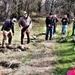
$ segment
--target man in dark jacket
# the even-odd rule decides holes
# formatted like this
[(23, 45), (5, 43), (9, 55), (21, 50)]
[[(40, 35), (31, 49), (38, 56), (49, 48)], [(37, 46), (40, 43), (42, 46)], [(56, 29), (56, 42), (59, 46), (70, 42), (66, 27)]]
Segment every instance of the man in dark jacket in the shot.
[(47, 18), (46, 16), (46, 35), (45, 40), (48, 40), (48, 35), (50, 31), (50, 36), (49, 40), (52, 40), (53, 30), (53, 26), (54, 20), (51, 12)]
[[(11, 19), (7, 19), (4, 23), (1, 30), (3, 35), (2, 46), (3, 48), (5, 44), (7, 44), (7, 42), (6, 42), (7, 40), (7, 36), (8, 38), (8, 44), (11, 44), (12, 39), (12, 35), (13, 34), (14, 36), (14, 22), (17, 20), (15, 18)], [(11, 32), (13, 33), (11, 35), (10, 29), (13, 31)]]

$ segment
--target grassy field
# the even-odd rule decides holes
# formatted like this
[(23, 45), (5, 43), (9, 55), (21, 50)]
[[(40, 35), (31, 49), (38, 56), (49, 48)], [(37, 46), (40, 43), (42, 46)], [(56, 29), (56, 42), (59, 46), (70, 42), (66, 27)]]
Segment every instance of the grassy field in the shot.
[[(56, 47), (55, 51), (56, 49), (55, 53), (58, 57), (58, 61), (53, 63), (54, 66), (56, 66), (56, 68), (54, 72), (54, 75), (66, 75), (67, 71), (73, 67), (75, 66), (75, 54), (74, 45), (73, 41), (72, 41), (74, 37), (72, 35), (71, 37), (72, 31), (72, 24), (71, 24), (68, 26), (67, 33), (68, 34), (64, 35), (58, 34), (58, 37), (57, 38), (63, 37), (67, 39), (67, 42), (63, 43), (60, 43), (56, 42)], [(57, 29), (58, 33), (60, 30), (60, 29)], [(59, 28), (61, 26), (57, 27)]]
[[(71, 36), (72, 30), (72, 24), (69, 25), (67, 30), (67, 34), (66, 35), (62, 35), (61, 32), (61, 24), (57, 26), (57, 34), (54, 34), (53, 37), (54, 38), (53, 41), (45, 41), (45, 35), (40, 36), (35, 40), (29, 44), (26, 44), (26, 41), (28, 40), (24, 39), (25, 41), (25, 46), (29, 48), (26, 51), (16, 52), (10, 50), (10, 51), (3, 53), (0, 52), (0, 62), (5, 61), (5, 60), (8, 61), (14, 61), (12, 60), (16, 61), (15, 60), (19, 62), (20, 62), (20, 67), (18, 68), (12, 69), (8, 68), (0, 68), (1, 69), (3, 69), (0, 72), (0, 73), (0, 75), (3, 74), (3, 73), (1, 73), (2, 72), (4, 72), (4, 73), (4, 75), (8, 74), (6, 75), (66, 75), (66, 72), (70, 69), (75, 65), (75, 56), (74, 43), (72, 42), (73, 36)], [(34, 23), (33, 21), (33, 27), (31, 31), (31, 38), (34, 34), (38, 34), (44, 32), (45, 32), (45, 18), (37, 18), (36, 18)], [(15, 25), (15, 35), (13, 37), (12, 44), (15, 44), (16, 46), (20, 45), (20, 34), (21, 32), (19, 27), (17, 23)], [(63, 43), (60, 43), (56, 42), (57, 40), (61, 38), (62, 37), (63, 37), (67, 39), (67, 42)], [(2, 35), (0, 35), (0, 45), (2, 41), (1, 42), (2, 38)], [(2, 67), (1, 64), (0, 67)], [(1, 26), (0, 28), (1, 30)]]

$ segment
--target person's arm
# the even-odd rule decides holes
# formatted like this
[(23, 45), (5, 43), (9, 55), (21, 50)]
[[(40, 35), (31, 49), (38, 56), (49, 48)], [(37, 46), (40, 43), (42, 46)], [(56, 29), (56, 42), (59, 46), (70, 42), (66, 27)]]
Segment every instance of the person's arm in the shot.
[(47, 16), (45, 22), (46, 23), (46, 27), (50, 27), (49, 20)]
[(14, 24), (12, 24), (12, 29), (11, 27), (13, 35), (14, 35)]
[(46, 17), (46, 19), (45, 23), (48, 24), (48, 17)]
[(58, 18), (56, 18), (56, 22), (58, 22)]

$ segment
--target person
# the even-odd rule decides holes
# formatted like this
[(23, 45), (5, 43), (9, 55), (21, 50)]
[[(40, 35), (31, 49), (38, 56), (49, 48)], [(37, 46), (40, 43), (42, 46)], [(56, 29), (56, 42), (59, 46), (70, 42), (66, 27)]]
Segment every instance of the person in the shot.
[(50, 40), (54, 39), (52, 38), (53, 32), (53, 25), (54, 21), (52, 13), (51, 12), (47, 18), (46, 16), (46, 33), (45, 40), (48, 40), (48, 35), (50, 31), (50, 36), (49, 40)]
[(26, 11), (23, 11), (22, 13), (22, 17), (20, 17), (19, 22), (19, 26), (21, 29), (21, 45), (25, 44), (24, 43), (23, 40), (24, 42), (24, 33), (26, 33), (27, 37), (27, 44), (30, 43), (30, 29), (29, 28), (32, 22), (30, 17), (28, 16)]
[(73, 19), (73, 23), (72, 32), (72, 36), (75, 35), (74, 33), (75, 27), (75, 16)]
[(69, 18), (68, 20), (67, 15), (64, 15), (64, 16), (61, 21), (62, 23), (62, 34), (66, 34), (67, 26), (69, 22)]
[(53, 34), (56, 33), (56, 29), (58, 20), (56, 13), (53, 17), (54, 21), (54, 27)]
[[(9, 44), (7, 45), (11, 44), (12, 39), (12, 33), (14, 35), (14, 23), (16, 22), (16, 18), (12, 18), (14, 19), (6, 19), (6, 20), (3, 25), (1, 29), (2, 34), (3, 36), (2, 45), (3, 49), (5, 44), (6, 45)], [(8, 38), (8, 44), (7, 41), (7, 36)], [(11, 34), (10, 28), (12, 31), (12, 32)]]

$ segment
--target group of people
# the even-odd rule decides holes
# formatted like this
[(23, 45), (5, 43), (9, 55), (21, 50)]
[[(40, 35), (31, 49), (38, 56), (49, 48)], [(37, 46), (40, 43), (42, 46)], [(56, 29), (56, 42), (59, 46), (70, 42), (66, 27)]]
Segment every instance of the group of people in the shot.
[[(4, 46), (8, 44), (9, 46), (11, 44), (12, 38), (12, 34), (14, 37), (14, 24), (16, 21), (16, 19), (14, 18), (10, 18), (12, 19), (6, 19), (6, 20), (3, 25), (1, 29), (2, 34), (3, 34), (2, 46), (4, 49)], [(22, 15), (19, 20), (19, 26), (21, 29), (21, 43), (23, 46), (24, 42), (23, 43), (24, 39), (24, 35), (26, 32), (27, 38), (27, 43), (30, 43), (30, 29), (29, 28), (32, 23), (31, 18), (28, 16), (26, 11), (24, 11), (23, 10)], [(8, 37), (8, 41), (7, 43), (7, 39)], [(11, 29), (12, 31), (13, 32), (10, 31)]]
[[(50, 32), (50, 36), (49, 40), (52, 40), (53, 38), (53, 34), (56, 33), (56, 28), (58, 20), (57, 16), (52, 14), (51, 12), (47, 18), (46, 16), (46, 35), (45, 40), (48, 40), (48, 36)], [(68, 26), (70, 20), (69, 19), (66, 14), (65, 14), (61, 20), (62, 26), (61, 34), (65, 35), (67, 30), (67, 26)], [(72, 33), (72, 37), (74, 35), (75, 25), (75, 16), (73, 19), (73, 24)]]
[[(16, 21), (16, 19), (14, 18), (10, 19), (7, 19), (4, 23), (1, 29), (3, 35), (2, 46), (3, 48), (5, 44), (6, 45), (9, 44), (10, 46), (12, 39), (12, 34), (14, 37), (14, 24)], [(19, 26), (21, 29), (21, 43), (23, 46), (24, 42), (24, 34), (28, 35), (27, 36), (27, 43), (30, 43), (30, 27), (32, 24), (31, 18), (30, 18), (25, 10), (24, 12), (23, 10), (22, 15), (19, 20)], [(57, 16), (52, 14), (51, 12), (47, 18), (46, 16), (46, 22), (45, 20), (46, 26), (46, 31), (45, 40), (48, 40), (49, 32), (50, 34), (49, 40), (52, 40), (53, 38), (53, 34), (57, 33), (56, 32), (56, 29), (58, 20)], [(64, 15), (64, 16), (61, 21), (62, 25), (62, 29), (61, 32), (64, 36), (66, 34), (67, 26), (69, 22), (69, 17), (68, 19), (67, 15)], [(73, 23), (72, 36), (74, 35), (75, 25), (75, 18), (74, 16)], [(7, 36), (8, 38), (8, 44), (7, 41)], [(12, 30), (12, 33), (9, 31)]]

